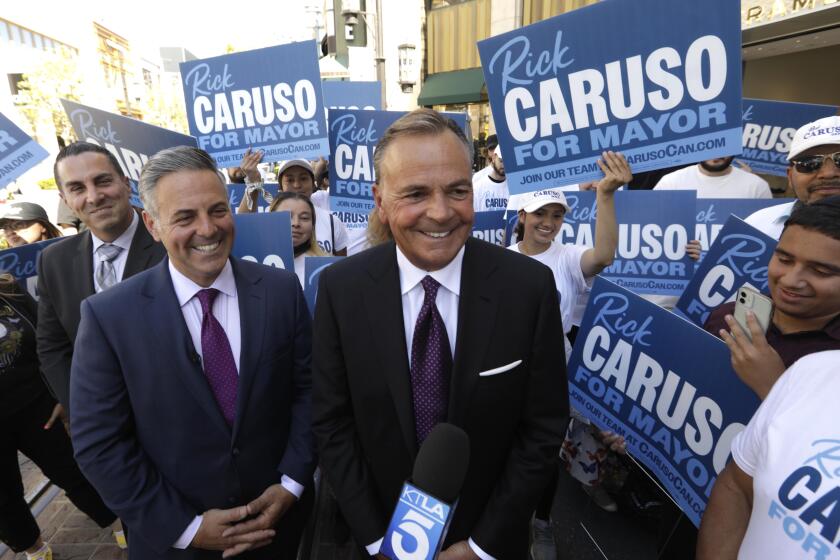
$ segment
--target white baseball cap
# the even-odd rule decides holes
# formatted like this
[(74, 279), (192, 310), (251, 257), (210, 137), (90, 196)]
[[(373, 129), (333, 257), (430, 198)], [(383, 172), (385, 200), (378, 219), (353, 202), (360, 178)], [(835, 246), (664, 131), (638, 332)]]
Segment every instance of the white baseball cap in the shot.
[(519, 210), (523, 210), (527, 213), (531, 213), (549, 204), (561, 204), (567, 211), (571, 210), (569, 205), (563, 192), (559, 190), (551, 189), (533, 192), (524, 195), (521, 201)]
[(827, 145), (840, 145), (840, 116), (830, 116), (814, 121), (803, 126), (797, 130), (792, 141), (787, 160), (790, 161), (805, 151), (816, 146)]
[(306, 160), (300, 159), (295, 159), (282, 162), (278, 170), (277, 174), (278, 180), (285, 171), (291, 167), (298, 166), (303, 168), (309, 172), (314, 177), (315, 174), (312, 166), (310, 162)]

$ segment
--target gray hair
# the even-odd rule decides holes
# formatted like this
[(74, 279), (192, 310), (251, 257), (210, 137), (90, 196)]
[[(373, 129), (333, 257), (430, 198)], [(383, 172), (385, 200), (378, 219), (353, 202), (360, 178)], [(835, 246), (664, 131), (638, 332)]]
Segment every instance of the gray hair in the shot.
[(215, 173), (224, 187), (225, 183), (224, 177), (218, 169), (214, 160), (206, 151), (190, 146), (179, 146), (165, 149), (152, 156), (144, 165), (141, 172), (138, 188), (140, 198), (146, 210), (154, 217), (158, 217), (157, 209), (156, 189), (158, 182), (165, 176), (179, 171), (190, 170), (198, 171), (207, 170)]

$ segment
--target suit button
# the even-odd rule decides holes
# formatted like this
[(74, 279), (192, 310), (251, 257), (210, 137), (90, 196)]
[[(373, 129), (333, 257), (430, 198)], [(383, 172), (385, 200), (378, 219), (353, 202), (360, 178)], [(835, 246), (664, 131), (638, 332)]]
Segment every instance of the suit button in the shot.
[(232, 450), (232, 454), (233, 456), (237, 456), (240, 454), (240, 450), (237, 448), (233, 448)]

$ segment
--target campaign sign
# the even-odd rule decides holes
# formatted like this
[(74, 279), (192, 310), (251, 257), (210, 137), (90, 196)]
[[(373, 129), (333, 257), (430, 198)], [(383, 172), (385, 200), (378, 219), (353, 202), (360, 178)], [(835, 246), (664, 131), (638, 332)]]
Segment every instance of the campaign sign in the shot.
[(62, 237), (52, 239), (11, 248), (0, 251), (0, 272), (11, 274), (31, 295), (37, 299), (37, 261), (42, 250), (48, 246), (62, 239)]
[(304, 258), (304, 282), (303, 289), (305, 298), (311, 314), (314, 318), (315, 305), (316, 303), (320, 273), (326, 268), (344, 257), (340, 256), (308, 256)]
[[(228, 192), (230, 204), (234, 212), (238, 213), (238, 209), (243, 199), (246, 188), (246, 184), (226, 184)], [(257, 197), (257, 212), (267, 212), (271, 203), (260, 194)], [(276, 197), (279, 191), (279, 184), (275, 183), (264, 183), (262, 188), (272, 197)]]
[[(375, 175), (373, 161), (374, 148), (385, 130), (406, 112), (329, 109), (329, 142), (331, 153), (330, 162), (330, 210), (340, 213), (357, 213), (368, 214), (374, 207), (372, 188), (375, 181)], [(462, 113), (446, 113), (445, 115), (455, 121), (462, 129), (466, 127), (466, 115)]]
[(265, 213), (238, 214), (234, 216), (236, 233), (232, 253), (237, 258), (285, 269), (294, 272), (294, 255), (291, 234), (291, 221), (289, 212), (269, 212)]
[(344, 211), (332, 211), (331, 214), (340, 220), (344, 224), (348, 234), (347, 257), (355, 254), (367, 248), (367, 241), (366, 236), (369, 218), (369, 214)]
[(711, 0), (704, 2), (675, 2), (671, 0), (648, 0), (642, 4), (621, 0), (607, 0), (478, 42), (478, 46), (511, 194), (594, 180), (603, 176), (595, 162), (604, 150), (622, 150), (635, 173), (741, 153), (741, 40), (739, 4), (730, 0)]
[(743, 151), (740, 159), (749, 165), (754, 172), (780, 176), (786, 176), (788, 165), (787, 158), (792, 140), (797, 129), (810, 122), (837, 114), (838, 106), (785, 102), (743, 98)]
[(697, 210), (695, 235), (694, 239), (700, 241), (703, 251), (707, 251), (714, 242), (721, 229), (731, 214), (744, 219), (759, 210), (772, 206), (789, 203), (793, 199), (785, 198), (776, 198), (772, 199), (698, 199), (696, 204)]
[(472, 236), (479, 239), (504, 247), (505, 243), (505, 210), (491, 211), (476, 212), (474, 215), (474, 221), (472, 231)]
[(599, 427), (624, 436), (629, 453), (648, 467), (692, 522), (698, 526), (717, 476), (727, 463), (732, 438), (744, 428), (760, 401), (738, 378), (731, 367), (729, 350), (723, 342), (695, 325), (599, 277), (595, 281), (568, 366), (570, 404)]
[(81, 140), (102, 146), (115, 156), (124, 174), (129, 178), (132, 190), (131, 203), (136, 206), (143, 206), (136, 191), (142, 167), (151, 156), (164, 149), (179, 146), (197, 146), (195, 138), (159, 127), (131, 118), (111, 113), (63, 99), (60, 100), (77, 136)]
[(305, 41), (180, 63), (189, 126), (200, 147), (210, 153), (221, 167), (236, 166), (248, 147), (264, 151), (264, 162), (294, 159), (314, 159), (329, 154), (316, 46), (315, 41)]
[(381, 110), (381, 83), (374, 81), (363, 81), (359, 82), (345, 81), (322, 81), (324, 104), (327, 109), (348, 109)]
[(0, 112), (0, 188), (4, 187), (43, 160), (50, 154), (10, 120)]
[(747, 283), (763, 293), (768, 293), (768, 265), (777, 244), (775, 240), (752, 227), (736, 216), (731, 216), (722, 229), (675, 306), (675, 310), (697, 325), (702, 326), (713, 309), (733, 298), (740, 287)]
[(450, 520), (451, 506), (407, 482), (403, 486), (401, 493), (381, 546), (381, 553), (393, 560), (434, 560), (437, 556), (446, 534)]
[[(639, 294), (678, 295), (683, 292), (693, 272), (693, 263), (684, 250), (690, 233), (694, 231), (696, 191), (619, 191), (614, 195), (618, 228), (618, 245), (614, 262), (600, 273), (606, 278)], [(596, 198), (594, 191), (565, 191), (565, 195), (571, 210), (567, 213), (556, 241), (593, 247), (597, 212)]]

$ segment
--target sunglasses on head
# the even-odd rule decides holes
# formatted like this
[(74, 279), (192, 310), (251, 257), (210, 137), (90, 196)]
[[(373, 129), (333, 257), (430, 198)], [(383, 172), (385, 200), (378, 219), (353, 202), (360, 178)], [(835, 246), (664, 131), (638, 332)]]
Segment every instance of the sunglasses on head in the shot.
[(815, 155), (807, 156), (791, 161), (797, 171), (801, 173), (813, 173), (820, 169), (827, 158), (831, 158), (836, 167), (840, 168), (840, 152), (835, 152), (835, 153), (823, 155)]

